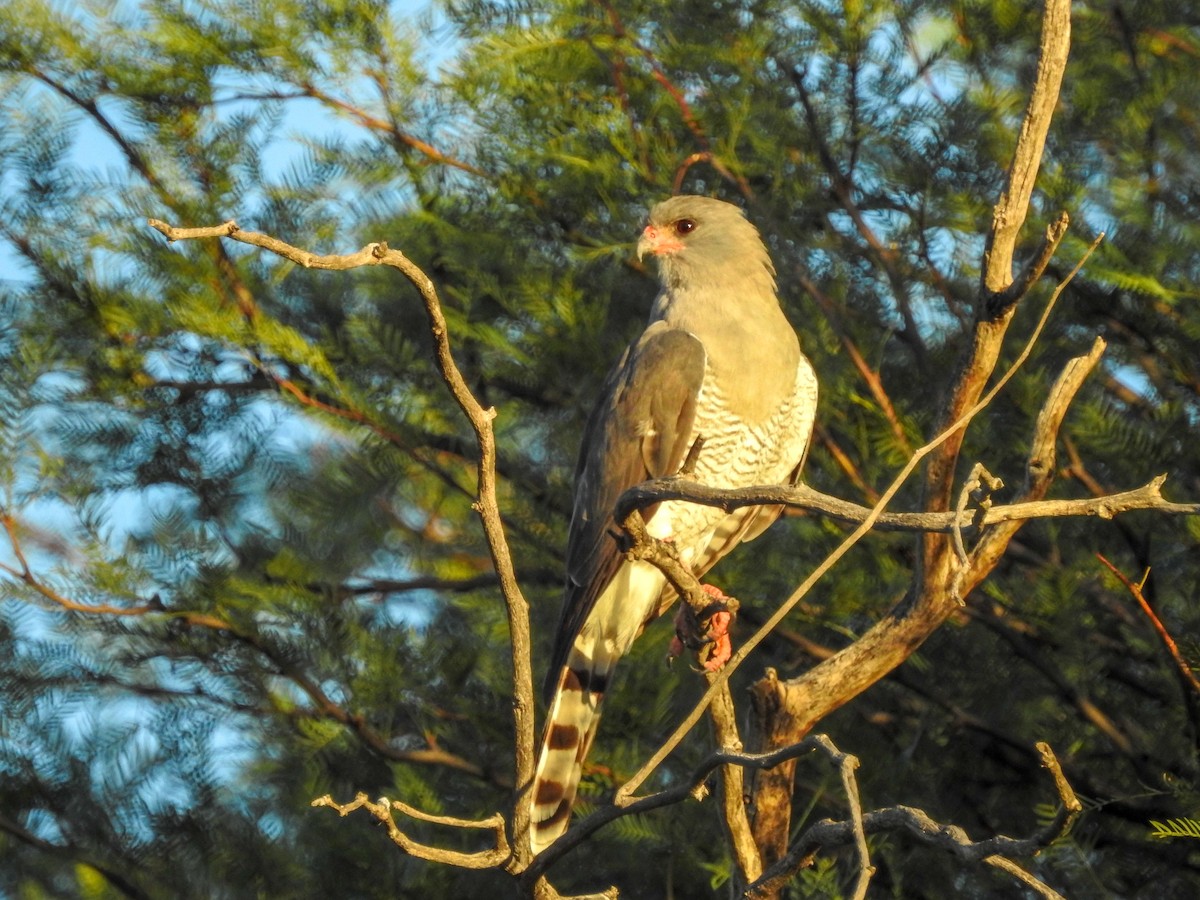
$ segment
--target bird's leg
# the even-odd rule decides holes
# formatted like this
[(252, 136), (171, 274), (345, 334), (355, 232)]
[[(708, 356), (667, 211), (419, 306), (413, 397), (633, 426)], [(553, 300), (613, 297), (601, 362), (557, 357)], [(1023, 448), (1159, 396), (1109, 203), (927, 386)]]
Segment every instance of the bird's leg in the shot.
[(702, 434), (696, 436), (696, 438), (690, 448), (676, 476), (679, 477), (689, 479), (693, 477), (695, 472), (695, 467), (700, 453), (703, 448), (707, 438)]
[(676, 635), (671, 642), (668, 654), (668, 662), (680, 655), (685, 647), (699, 651), (702, 669), (712, 672), (718, 671), (733, 654), (729, 630), (738, 607), (738, 600), (726, 595), (714, 585), (702, 584), (701, 588), (712, 600), (706, 607), (696, 612), (688, 602), (681, 602), (675, 618)]

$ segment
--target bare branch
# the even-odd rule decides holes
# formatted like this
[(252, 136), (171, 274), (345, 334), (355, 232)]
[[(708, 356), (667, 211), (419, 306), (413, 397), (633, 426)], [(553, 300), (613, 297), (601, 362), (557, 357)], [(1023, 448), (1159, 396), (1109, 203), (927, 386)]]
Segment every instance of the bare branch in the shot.
[[(1059, 431), (1068, 409), (1085, 380), (1094, 369), (1107, 345), (1098, 336), (1088, 353), (1070, 360), (1054, 383), (1036, 421), (1026, 465), (1026, 482), (1018, 505), (1040, 504), (1056, 475), (1056, 448)], [(986, 532), (975, 548), (968, 563), (960, 568), (956, 576), (956, 589), (964, 596), (970, 593), (996, 566), (1012, 539), (1023, 524), (1022, 520), (1012, 519)], [(1162, 478), (1143, 488), (1142, 492), (1156, 494)], [(1096, 514), (1107, 518), (1112, 510), (1103, 506)]]
[[(1071, 5), (1069, 0), (1047, 0), (1044, 8), (1037, 71), (1010, 165), (1006, 187), (993, 211), (993, 223), (988, 235), (981, 281), (984, 290), (994, 294), (1002, 292), (1014, 284), (1012, 264), (1020, 228), (1024, 224), (1054, 111), (1057, 104), (1070, 46), (1071, 26)], [(1063, 215), (1052, 229), (1065, 230), (1066, 223)]]
[(786, 855), (746, 892), (746, 898), (766, 898), (774, 895), (821, 850), (858, 841), (860, 831), (867, 833), (904, 830), (924, 843), (949, 851), (966, 862), (982, 862), (1010, 873), (1046, 897), (1062, 900), (1059, 894), (1012, 861), (1011, 857), (1032, 856), (1067, 834), (1082, 810), (1082, 806), (1062, 774), (1061, 768), (1049, 745), (1038, 742), (1037, 747), (1045, 767), (1050, 771), (1061, 805), (1053, 821), (1028, 838), (1017, 839), (1001, 835), (981, 841), (972, 841), (960, 827), (938, 823), (922, 810), (906, 806), (898, 806), (863, 814), (860, 826), (853, 821), (821, 821), (808, 828), (793, 844)]
[[(737, 868), (738, 883), (747, 885), (758, 879), (762, 872), (762, 861), (754, 839), (745, 804), (744, 771), (740, 765), (726, 764), (720, 767), (721, 784), (720, 799), (722, 810), (722, 819)], [(710, 717), (713, 724), (715, 744), (721, 750), (741, 754), (743, 746), (736, 724), (736, 713), (728, 682), (725, 681), (710, 708)], [(716, 675), (707, 672), (706, 677), (711, 682)]]
[(850, 820), (856, 849), (859, 861), (859, 874), (852, 900), (864, 900), (870, 879), (876, 870), (871, 863), (867, 844), (864, 820), (855, 773), (859, 765), (858, 758), (840, 751), (826, 735), (817, 735), (815, 740), (831, 759), (838, 764), (851, 816)]
[[(481, 520), (508, 615), (513, 673), (513, 711), (516, 736), (514, 758), (517, 790), (527, 790), (534, 775), (534, 718), (528, 605), (518, 585), (496, 498), (496, 449), (492, 423), (497, 411), (482, 408), (471, 393), (451, 354), (446, 322), (434, 284), (422, 270), (399, 251), (389, 249), (383, 242), (369, 244), (355, 253), (343, 255), (319, 255), (293, 246), (268, 235), (241, 230), (232, 220), (218, 226), (179, 229), (153, 218), (148, 223), (171, 240), (224, 237), (264, 249), (311, 269), (347, 270), (363, 266), (384, 265), (399, 270), (421, 295), (430, 325), (437, 366), (455, 401), (471, 423), (479, 447), (478, 490), (473, 507)], [(514, 873), (522, 870), (532, 854), (527, 837), (529, 826), (529, 804), (517, 801), (514, 805), (513, 821), (514, 847), (509, 866)]]
[(997, 315), (1018, 302), (1028, 293), (1045, 272), (1065, 235), (1069, 226), (1069, 217), (1066, 212), (1061, 212), (1056, 220), (1047, 227), (1039, 247), (1018, 276), (1006, 289), (992, 297), (988, 309), (988, 314), (993, 316)]
[(1132, 581), (1104, 556), (1098, 553), (1097, 557), (1118, 579), (1124, 585), (1151, 623), (1170, 656), (1184, 683), (1190, 687), (1200, 697), (1200, 682), (1180, 652), (1172, 636), (1145, 597), (1141, 585)]
[[(618, 515), (670, 500), (681, 500), (731, 511), (747, 506), (776, 505), (813, 512), (847, 523), (863, 523), (874, 510), (825, 494), (806, 485), (757, 486), (733, 489), (720, 489), (674, 477), (667, 477), (644, 482), (623, 494), (618, 504)], [(1200, 503), (1179, 503), (1166, 500), (1160, 493), (1166, 479), (1165, 473), (1137, 489), (1104, 496), (1074, 499), (1031, 501), (991, 506), (961, 525), (962, 534), (972, 534), (1002, 523), (1027, 521), (1035, 519), (1073, 517), (1096, 517), (1108, 520), (1127, 512), (1149, 510), (1166, 515), (1200, 515)], [(957, 511), (944, 512), (881, 512), (873, 524), (880, 531), (953, 534), (959, 515)]]
[[(593, 833), (618, 818), (647, 812), (694, 798), (712, 772), (725, 765), (732, 765), (759, 770), (768, 769), (818, 749), (823, 749), (816, 736), (811, 735), (799, 742), (767, 753), (741, 753), (721, 749), (711, 754), (697, 766), (687, 778), (677, 782), (671, 787), (646, 796), (621, 802), (619, 794), (612, 805), (600, 807), (578, 822), (535, 858), (523, 875), (523, 880), (530, 881), (539, 877), (559, 859), (576, 847), (586, 842)], [(712, 680), (720, 678), (720, 672)]]
[[(506, 838), (504, 817), (498, 812), (482, 820), (468, 820), (445, 816), (436, 816), (422, 812), (399, 801), (382, 798), (376, 802), (370, 801), (365, 793), (359, 792), (351, 803), (338, 804), (328, 794), (313, 800), (311, 806), (333, 808), (343, 817), (360, 808), (364, 809), (386, 826), (391, 840), (406, 853), (417, 858), (468, 869), (482, 869), (499, 867), (508, 859), (511, 852)], [(391, 813), (393, 809), (418, 820), (455, 828), (489, 830), (495, 834), (496, 847), (475, 853), (469, 853), (430, 846), (414, 840), (402, 832)]]
[[(1063, 235), (1069, 221), (1063, 213), (1049, 229), (1025, 276), (1014, 281), (1012, 268), (1018, 234), (1025, 221), (1045, 141), (1056, 105), (1070, 45), (1070, 0), (1046, 0), (1043, 13), (1040, 51), (1036, 75), (1015, 146), (1005, 187), (994, 209), (993, 222), (987, 236), (981, 268), (980, 295), (976, 305), (976, 325), (956, 378), (941, 421), (952, 422), (976, 402), (995, 368), (1006, 331), (1019, 300), (1034, 282), (1030, 279)], [(948, 508), (952, 494), (955, 469), (963, 438), (959, 431), (929, 460), (924, 487), (928, 508), (937, 512)], [(949, 581), (949, 550), (944, 541), (928, 538), (923, 542), (922, 577), (934, 583)]]

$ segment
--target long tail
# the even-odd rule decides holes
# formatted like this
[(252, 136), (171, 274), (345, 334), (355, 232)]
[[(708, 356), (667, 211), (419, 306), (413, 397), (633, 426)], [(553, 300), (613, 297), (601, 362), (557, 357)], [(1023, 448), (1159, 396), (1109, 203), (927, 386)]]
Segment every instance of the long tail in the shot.
[(531, 800), (531, 843), (534, 854), (539, 853), (566, 830), (580, 779), (583, 762), (589, 751), (600, 720), (600, 710), (608, 680), (619, 656), (590, 659), (574, 646), (561, 672), (547, 718)]

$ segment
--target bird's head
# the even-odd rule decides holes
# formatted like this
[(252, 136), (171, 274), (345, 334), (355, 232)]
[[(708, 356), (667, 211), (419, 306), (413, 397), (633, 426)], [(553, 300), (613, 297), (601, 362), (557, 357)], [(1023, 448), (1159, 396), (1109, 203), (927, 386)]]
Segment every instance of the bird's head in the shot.
[(729, 203), (707, 197), (686, 195), (673, 197), (658, 204), (652, 209), (637, 246), (639, 260), (647, 254), (657, 257), (664, 288), (715, 286), (740, 281), (766, 279), (772, 294), (774, 290), (774, 269), (758, 232), (739, 208)]

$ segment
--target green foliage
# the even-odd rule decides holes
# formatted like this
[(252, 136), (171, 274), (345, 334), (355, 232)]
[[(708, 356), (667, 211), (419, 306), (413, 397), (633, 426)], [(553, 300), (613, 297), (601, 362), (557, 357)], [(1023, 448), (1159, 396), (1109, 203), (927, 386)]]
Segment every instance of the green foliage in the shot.
[[(677, 189), (741, 200), (771, 246), (783, 301), (821, 378), (820, 430), (806, 478), (847, 500), (870, 501), (932, 428), (974, 310), (983, 240), (1026, 99), (1037, 42), (1037, 8), (1016, 2), (625, 2), (448, 0), (417, 18), (388, 2), (277, 0), (60, 4), (22, 0), (0, 7), (0, 509), (0, 894), (33, 897), (477, 897), (506, 890), (504, 875), (453, 870), (405, 857), (367, 822), (309, 808), (314, 796), (394, 795), (430, 813), (482, 817), (509, 803), (512, 735), (507, 627), (472, 504), (475, 446), (431, 363), (427, 322), (412, 289), (381, 269), (318, 273), (225, 241), (165, 243), (145, 218), (189, 226), (235, 221), (322, 254), (385, 239), (425, 269), (441, 293), (456, 358), (479, 400), (496, 408), (501, 504), (523, 586), (534, 607), (536, 675), (549, 649), (579, 429), (603, 373), (644, 319), (655, 283), (631, 252), (645, 207)], [(1200, 525), (1143, 514), (1110, 522), (1064, 520), (1026, 526), (996, 573), (905, 667), (821, 725), (858, 757), (865, 805), (914, 804), (976, 836), (1029, 833), (1053, 796), (1031, 746), (1051, 742), (1088, 809), (1070, 836), (1044, 853), (1037, 872), (1067, 896), (1193, 896), (1200, 888), (1195, 852), (1149, 840), (1145, 825), (1190, 836), (1200, 773), (1200, 709), (1144, 615), (1094, 560), (1099, 552), (1135, 578), (1194, 668), (1200, 627)], [(1200, 25), (1187, 2), (1075, 6), (1072, 58), (1023, 249), (1061, 208), (1074, 223), (1053, 270), (1061, 276), (1100, 229), (1109, 237), (1062, 301), (1033, 359), (969, 433), (964, 456), (1020, 486), (1032, 423), (1059, 368), (1102, 334), (1110, 346), (1064, 424), (1055, 497), (1131, 488), (1165, 471), (1172, 499), (1200, 498), (1200, 216), (1197, 210)], [(691, 803), (611, 824), (589, 846), (551, 873), (563, 890), (620, 885), (625, 897), (712, 896), (734, 870), (711, 803)], [(862, 633), (904, 595), (916, 558), (911, 537), (876, 534), (853, 552), (734, 679), (737, 701), (766, 665), (790, 676)], [(584, 804), (605, 801), (694, 703), (700, 685), (686, 666), (662, 669), (667, 622), (651, 628), (623, 667), (582, 786)], [(846, 530), (806, 514), (789, 518), (712, 573), (743, 605), (741, 630), (766, 617)], [(897, 897), (1015, 895), (1013, 886), (892, 834), (872, 841), (873, 892)], [(795, 822), (847, 815), (832, 775), (814, 759), (798, 764)], [(825, 853), (788, 888), (793, 896), (840, 896), (853, 890), (854, 860)], [(658, 787), (681, 779), (710, 749), (700, 728), (655, 776)], [(405, 822), (416, 839), (476, 851), (478, 836)], [(1042, 299), (1034, 295), (1013, 322), (1013, 343), (1028, 335)], [(918, 504), (915, 483), (893, 505)]]
[(1151, 820), (1150, 824), (1152, 828), (1152, 837), (1159, 838), (1185, 837), (1200, 838), (1200, 821), (1188, 818), (1181, 818), (1162, 822)]

